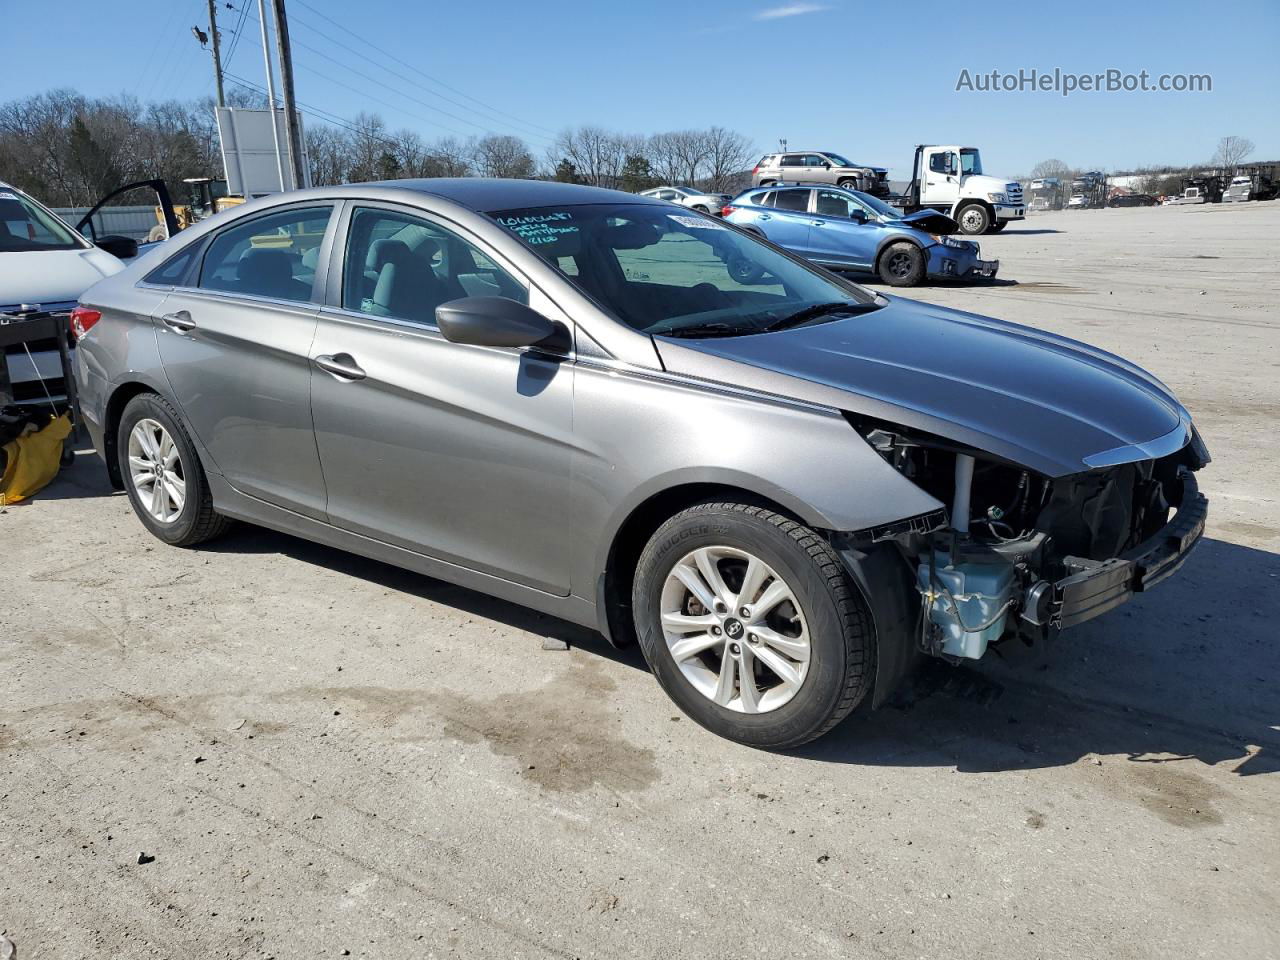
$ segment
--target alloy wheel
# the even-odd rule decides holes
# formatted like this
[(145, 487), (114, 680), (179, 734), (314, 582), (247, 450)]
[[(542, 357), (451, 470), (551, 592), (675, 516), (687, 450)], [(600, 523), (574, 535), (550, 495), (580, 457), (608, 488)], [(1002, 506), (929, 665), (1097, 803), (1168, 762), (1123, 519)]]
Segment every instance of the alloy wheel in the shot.
[(743, 550), (726, 546), (696, 548), (676, 563), (666, 577), (660, 601), (661, 627), (671, 656), (689, 683), (704, 696), (728, 710), (751, 714), (766, 713), (784, 706), (797, 694), (805, 680), (811, 657), (810, 637), (804, 614), (792, 589), (780, 575), (759, 558)]
[(172, 523), (180, 516), (186, 497), (186, 479), (178, 448), (166, 428), (155, 419), (140, 419), (130, 431), (128, 443), (128, 459), (130, 480), (142, 506), (154, 519), (162, 523)]
[(913, 264), (911, 256), (905, 252), (893, 253), (888, 262), (888, 270), (896, 277), (901, 278), (906, 276), (911, 272)]

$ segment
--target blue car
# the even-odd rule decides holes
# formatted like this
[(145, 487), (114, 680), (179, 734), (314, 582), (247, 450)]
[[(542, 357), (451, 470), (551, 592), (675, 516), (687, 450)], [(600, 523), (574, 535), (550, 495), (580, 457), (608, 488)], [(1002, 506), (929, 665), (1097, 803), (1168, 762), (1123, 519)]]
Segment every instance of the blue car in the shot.
[(933, 278), (967, 279), (996, 277), (999, 261), (981, 261), (978, 243), (949, 236), (958, 229), (953, 219), (929, 209), (908, 215), (869, 194), (847, 188), (799, 186), (756, 188), (742, 193), (725, 208), (725, 219), (813, 262), (832, 269), (874, 273), (891, 286), (912, 286)]

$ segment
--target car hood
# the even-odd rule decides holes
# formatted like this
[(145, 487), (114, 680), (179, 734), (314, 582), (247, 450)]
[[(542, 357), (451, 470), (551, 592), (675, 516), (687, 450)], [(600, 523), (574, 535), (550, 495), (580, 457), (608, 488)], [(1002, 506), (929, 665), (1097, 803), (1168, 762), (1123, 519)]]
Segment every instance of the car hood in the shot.
[(906, 226), (921, 230), (931, 234), (949, 235), (958, 232), (958, 223), (950, 217), (932, 210), (926, 209), (902, 216), (894, 220), (886, 221), (890, 225), (897, 225)]
[(1126, 361), (1085, 344), (1010, 323), (897, 298), (888, 298), (888, 305), (872, 312), (770, 334), (700, 340), (655, 339), (667, 370), (810, 402), (924, 431), (975, 448), (1050, 476), (1062, 476), (1102, 465), (1144, 459), (1190, 438), (1190, 418), (1161, 381)]
[(97, 248), (24, 252), (0, 252), (0, 307), (22, 304), (50, 304), (77, 300), (86, 289), (105, 277), (110, 276), (124, 269), (124, 264), (113, 256)]

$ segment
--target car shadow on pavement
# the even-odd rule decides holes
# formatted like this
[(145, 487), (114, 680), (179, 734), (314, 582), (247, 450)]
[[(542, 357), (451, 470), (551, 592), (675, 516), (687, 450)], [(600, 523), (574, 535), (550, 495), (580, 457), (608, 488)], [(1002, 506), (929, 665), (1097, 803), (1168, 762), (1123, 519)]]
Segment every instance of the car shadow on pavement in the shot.
[(971, 667), (953, 667), (931, 660), (886, 708), (861, 712), (825, 738), (798, 752), (817, 761), (854, 764), (952, 767), (965, 773), (1054, 767), (1118, 755), (1143, 764), (1185, 766), (1186, 761), (1229, 764), (1228, 769), (1241, 776), (1280, 772), (1280, 644), (1274, 643), (1280, 615), (1280, 554), (1206, 538), (1177, 575), (1109, 615), (1061, 634), (1047, 649), (1030, 649), (1017, 642), (1003, 645), (1004, 655)]
[(562, 641), (570, 646), (643, 670), (648, 669), (637, 647), (615, 648), (597, 631), (486, 594), (339, 549), (264, 528), (241, 523), (219, 539), (197, 549), (211, 552), (235, 554), (280, 554), (390, 589), (444, 605), (477, 617), (488, 619), (543, 638)]

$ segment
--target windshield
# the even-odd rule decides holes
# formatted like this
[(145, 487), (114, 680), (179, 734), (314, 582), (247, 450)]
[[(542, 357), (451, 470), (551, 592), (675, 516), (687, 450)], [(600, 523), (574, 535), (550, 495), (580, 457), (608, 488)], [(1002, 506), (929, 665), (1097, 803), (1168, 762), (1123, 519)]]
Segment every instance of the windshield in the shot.
[(874, 211), (877, 216), (894, 220), (901, 219), (904, 215), (904, 211), (890, 205), (879, 198), (861, 191), (854, 191), (849, 191), (860, 203)]
[(847, 167), (855, 166), (850, 161), (840, 155), (832, 153), (828, 153), (824, 155), (838, 166)]
[(50, 213), (23, 195), (11, 190), (0, 188), (0, 252), (23, 252), (80, 249), (84, 246), (69, 229)]
[[(736, 336), (778, 329), (790, 322), (816, 322), (845, 308), (853, 313), (875, 305), (875, 296), (859, 287), (830, 278), (775, 251), (762, 242), (699, 213), (669, 213), (670, 208), (646, 204), (611, 203), (494, 211), (489, 214), (602, 306), (632, 328), (646, 333), (679, 336)], [(818, 312), (796, 319), (798, 314), (816, 308)]]
[(979, 151), (974, 149), (961, 149), (961, 164), (962, 174), (967, 175), (981, 175), (983, 171), (981, 163)]

